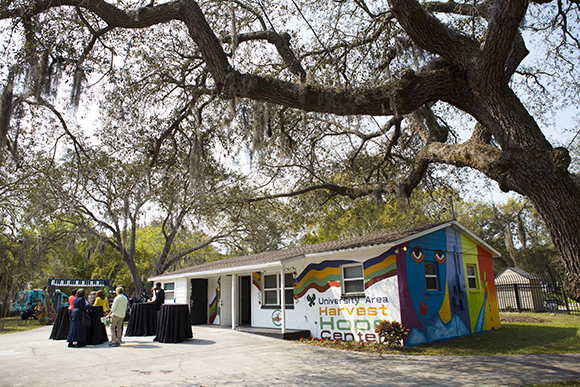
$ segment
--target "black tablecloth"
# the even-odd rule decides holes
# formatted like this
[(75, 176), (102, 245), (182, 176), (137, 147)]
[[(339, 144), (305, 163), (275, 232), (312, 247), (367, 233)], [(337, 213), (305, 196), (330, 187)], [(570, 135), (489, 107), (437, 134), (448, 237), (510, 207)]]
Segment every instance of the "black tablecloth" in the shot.
[(132, 306), (130, 316), (125, 335), (128, 336), (147, 336), (156, 335), (157, 325), (157, 311), (155, 303), (137, 303)]
[(105, 327), (100, 318), (103, 317), (103, 306), (94, 306), (88, 310), (91, 317), (91, 326), (87, 328), (87, 339), (86, 343), (88, 344), (97, 345), (108, 341), (108, 338)]
[(50, 337), (50, 339), (57, 340), (66, 340), (68, 335), (69, 327), (70, 322), (68, 312), (68, 306), (60, 306), (57, 312), (57, 315), (54, 322)]
[(160, 311), (158, 323), (157, 334), (154, 340), (165, 343), (171, 343), (182, 342), (193, 337), (191, 323), (191, 319), (188, 304), (163, 304)]

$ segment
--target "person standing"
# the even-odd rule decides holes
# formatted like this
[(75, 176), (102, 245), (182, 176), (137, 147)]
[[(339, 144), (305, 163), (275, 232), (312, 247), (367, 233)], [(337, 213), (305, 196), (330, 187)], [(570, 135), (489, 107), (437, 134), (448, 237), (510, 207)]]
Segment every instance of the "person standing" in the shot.
[(141, 288), (139, 291), (139, 295), (136, 299), (135, 302), (138, 303), (146, 303), (150, 300), (149, 299), (144, 288)]
[(158, 313), (158, 315), (161, 308), (161, 306), (165, 300), (165, 294), (163, 289), (162, 288), (162, 284), (159, 282), (157, 282), (155, 288), (154, 287), (155, 295), (155, 299), (148, 302), (153, 302), (156, 304), (156, 308)]
[(69, 321), (71, 318), (71, 314), (74, 306), (74, 302), (76, 297), (77, 289), (73, 289), (71, 293), (71, 296), (69, 296), (68, 301), (69, 306), (68, 307), (68, 311)]
[(86, 309), (91, 307), (87, 304), (85, 298), (85, 289), (78, 289), (76, 292), (76, 297), (74, 301), (73, 308), (71, 314), (71, 324), (69, 333), (67, 339), (68, 343), (68, 347), (82, 347), (86, 346), (86, 328), (82, 324), (82, 317)]
[(103, 308), (103, 314), (106, 315), (109, 310), (109, 307), (108, 300), (103, 290), (99, 290), (96, 294), (95, 303), (94, 301), (94, 306), (102, 306)]
[(117, 295), (114, 300), (109, 314), (111, 318), (111, 340), (112, 342), (108, 345), (111, 347), (116, 347), (120, 346), (123, 330), (123, 323), (127, 309), (128, 301), (124, 294), (124, 289), (121, 287), (116, 287), (116, 293)]

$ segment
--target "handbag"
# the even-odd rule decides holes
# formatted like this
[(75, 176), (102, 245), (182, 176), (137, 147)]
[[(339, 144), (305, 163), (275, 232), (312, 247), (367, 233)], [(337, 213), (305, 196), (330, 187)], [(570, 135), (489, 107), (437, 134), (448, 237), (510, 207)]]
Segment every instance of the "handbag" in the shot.
[(82, 314), (82, 316), (81, 323), (83, 327), (90, 327), (91, 325), (91, 318), (87, 309)]

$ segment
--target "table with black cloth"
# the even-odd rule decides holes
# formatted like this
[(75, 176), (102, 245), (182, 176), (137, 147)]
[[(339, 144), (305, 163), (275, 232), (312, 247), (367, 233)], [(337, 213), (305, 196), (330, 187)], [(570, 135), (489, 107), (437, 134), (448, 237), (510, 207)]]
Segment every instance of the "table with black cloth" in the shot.
[(69, 317), (68, 310), (68, 306), (61, 306), (57, 311), (57, 315), (54, 321), (53, 327), (51, 332), (50, 339), (57, 340), (66, 340), (68, 335), (70, 322)]
[(101, 319), (103, 316), (103, 306), (94, 306), (89, 309), (89, 314), (91, 318), (91, 326), (87, 328), (86, 335), (87, 344), (97, 345), (108, 341), (108, 337), (106, 331), (105, 325), (102, 323)]
[(189, 305), (185, 304), (162, 304), (158, 321), (157, 334), (154, 340), (164, 343), (173, 343), (182, 342), (193, 337), (190, 316)]
[(131, 308), (130, 317), (125, 335), (126, 336), (147, 336), (156, 335), (157, 331), (157, 308), (155, 303), (135, 303)]

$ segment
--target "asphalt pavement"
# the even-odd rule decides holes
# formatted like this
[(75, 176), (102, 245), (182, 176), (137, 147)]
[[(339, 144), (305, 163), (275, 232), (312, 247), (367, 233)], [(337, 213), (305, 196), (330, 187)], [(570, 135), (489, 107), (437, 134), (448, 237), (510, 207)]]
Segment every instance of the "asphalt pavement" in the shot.
[(104, 344), (79, 348), (68, 348), (64, 340), (50, 340), (51, 326), (29, 331), (0, 335), (0, 386), (218, 386), (443, 386), (512, 386), (553, 381), (580, 380), (580, 354), (508, 356), (416, 356), (382, 355), (335, 350), (286, 341), (212, 326), (194, 326), (194, 338), (184, 343), (168, 344), (154, 342), (152, 337), (125, 337), (123, 346), (115, 348)]

